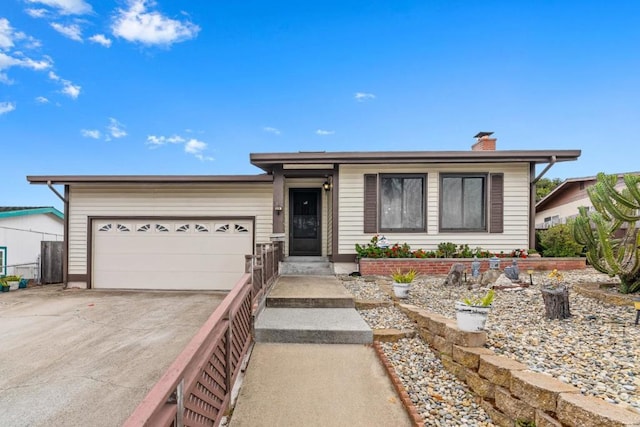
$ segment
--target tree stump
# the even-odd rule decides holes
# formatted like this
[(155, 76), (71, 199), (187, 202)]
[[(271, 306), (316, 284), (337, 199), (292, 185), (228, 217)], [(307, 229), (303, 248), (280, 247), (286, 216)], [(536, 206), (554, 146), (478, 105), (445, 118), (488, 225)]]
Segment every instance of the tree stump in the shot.
[(568, 289), (564, 286), (555, 289), (549, 288), (543, 288), (541, 291), (545, 306), (546, 318), (551, 319), (565, 319), (571, 317), (569, 302), (569, 296)]

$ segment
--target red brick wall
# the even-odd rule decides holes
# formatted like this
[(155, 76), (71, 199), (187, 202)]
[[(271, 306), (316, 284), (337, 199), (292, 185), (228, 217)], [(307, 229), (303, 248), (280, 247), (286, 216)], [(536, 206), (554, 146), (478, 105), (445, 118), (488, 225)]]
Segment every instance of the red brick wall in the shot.
[[(454, 263), (461, 263), (466, 265), (468, 273), (470, 274), (472, 259), (444, 259), (440, 258), (420, 259), (407, 258), (403, 259), (397, 258), (383, 258), (379, 259), (367, 258), (359, 259), (359, 272), (363, 275), (388, 275), (399, 269), (403, 271), (413, 269), (423, 274), (447, 274)], [(582, 269), (586, 268), (586, 258), (517, 258), (519, 268), (521, 272), (530, 269), (545, 271), (550, 271), (557, 268), (559, 271)], [(500, 269), (504, 269), (504, 267), (511, 265), (512, 258), (501, 258)], [(481, 259), (480, 272), (488, 270), (489, 264), (487, 259)]]

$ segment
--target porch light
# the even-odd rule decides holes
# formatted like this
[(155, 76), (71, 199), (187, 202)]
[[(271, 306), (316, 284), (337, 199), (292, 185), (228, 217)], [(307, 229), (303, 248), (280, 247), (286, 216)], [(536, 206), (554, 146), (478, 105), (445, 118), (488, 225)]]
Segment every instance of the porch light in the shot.
[(331, 190), (331, 184), (328, 180), (324, 180), (326, 181), (322, 184), (322, 188), (327, 192)]

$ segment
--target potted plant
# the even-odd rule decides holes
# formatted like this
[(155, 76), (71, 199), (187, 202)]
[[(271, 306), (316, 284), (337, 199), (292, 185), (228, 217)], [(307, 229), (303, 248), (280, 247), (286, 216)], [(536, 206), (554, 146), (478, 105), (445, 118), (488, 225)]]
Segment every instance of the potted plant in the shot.
[(0, 292), (8, 292), (10, 289), (9, 285), (8, 285), (4, 279), (5, 278), (0, 278)]
[(11, 291), (12, 290), (17, 290), (19, 287), (19, 283), (22, 277), (13, 275), (14, 276), (7, 276), (3, 278), (4, 282), (6, 282), (9, 286)]
[(404, 299), (408, 297), (409, 292), (412, 282), (416, 278), (418, 274), (416, 270), (412, 269), (406, 272), (402, 272), (401, 270), (397, 270), (391, 274), (394, 283), (393, 284), (394, 293), (396, 297)]
[(495, 296), (495, 291), (491, 288), (484, 296), (480, 297), (477, 296), (469, 297), (455, 303), (457, 325), (460, 330), (468, 332), (475, 332), (482, 331), (485, 326), (488, 314)]

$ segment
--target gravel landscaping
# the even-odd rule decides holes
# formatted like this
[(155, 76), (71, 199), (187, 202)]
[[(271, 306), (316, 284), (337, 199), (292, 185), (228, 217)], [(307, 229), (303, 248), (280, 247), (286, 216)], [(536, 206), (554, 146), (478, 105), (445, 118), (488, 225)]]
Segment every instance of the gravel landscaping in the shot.
[[(569, 286), (572, 317), (565, 320), (545, 320), (540, 286), (549, 281), (545, 273), (535, 272), (533, 278), (534, 286), (517, 291), (498, 290), (487, 324), (488, 341), (487, 346), (495, 352), (515, 359), (529, 366), (531, 370), (547, 373), (580, 389), (583, 394), (597, 396), (611, 403), (627, 407), (640, 413), (640, 326), (634, 326), (635, 312), (633, 306), (618, 306), (580, 295), (572, 289), (575, 284), (602, 282), (616, 283), (616, 279), (610, 278), (591, 269), (565, 272), (563, 281)], [(421, 414), (430, 425), (492, 425), (483, 410), (476, 406), (466, 386), (445, 370), (426, 344), (418, 339), (404, 339), (397, 343), (385, 343), (383, 348)], [(434, 276), (423, 276), (414, 282), (407, 304), (412, 304), (455, 319), (454, 302), (471, 293), (466, 287), (443, 286), (445, 275)], [(358, 299), (389, 301), (389, 294), (378, 286), (392, 283), (389, 278), (344, 277), (344, 286)], [(372, 328), (388, 328), (407, 329), (408, 319), (395, 307), (360, 311), (363, 317)]]

